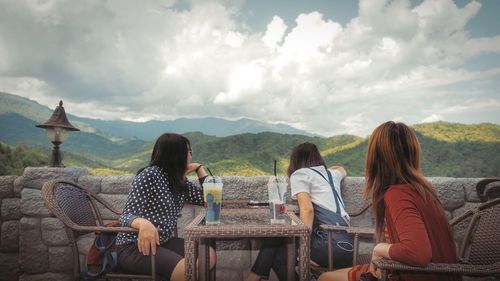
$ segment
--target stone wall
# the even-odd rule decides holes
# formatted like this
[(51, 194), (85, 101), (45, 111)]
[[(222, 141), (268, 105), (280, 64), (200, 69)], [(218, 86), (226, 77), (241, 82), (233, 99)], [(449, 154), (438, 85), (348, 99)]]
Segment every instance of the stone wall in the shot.
[(19, 263), (19, 221), (22, 215), (20, 210), (21, 190), (19, 182), (19, 177), (15, 176), (4, 176), (0, 178), (0, 279), (11, 280), (16, 280), (20, 272)]
[[(73, 267), (70, 249), (64, 225), (48, 211), (43, 202), (40, 191), (43, 183), (51, 179), (62, 178), (71, 180), (98, 194), (120, 209), (124, 206), (133, 176), (111, 176), (107, 177), (93, 176), (83, 169), (71, 168), (55, 168), (39, 167), (26, 169), (22, 177), (10, 176), (0, 177), (1, 238), (0, 243), (0, 280), (71, 280)], [(259, 241), (243, 239), (232, 241), (219, 241), (217, 245), (218, 255), (217, 280), (241, 280), (247, 274), (258, 251)], [(453, 218), (474, 207), (480, 203), (474, 188), (479, 179), (459, 178), (429, 178), (437, 190), (445, 208), (448, 217)], [(242, 199), (267, 200), (267, 185), (268, 177), (224, 177), (224, 199)], [(343, 181), (342, 192), (348, 211), (352, 212), (362, 207), (364, 203), (362, 193), (364, 178), (350, 177)], [(190, 205), (185, 205), (178, 225), (179, 236), (183, 236), (184, 226), (192, 220), (200, 208)], [(360, 217), (353, 218), (353, 224), (360, 226), (373, 226), (371, 212), (367, 212)], [(90, 236), (79, 241), (80, 255), (82, 261), (92, 240)], [(454, 229), (457, 244), (462, 241), (465, 223)], [(107, 220), (116, 219), (115, 215), (105, 211), (102, 216)], [(368, 253), (371, 249), (371, 244), (364, 243), (361, 250)]]

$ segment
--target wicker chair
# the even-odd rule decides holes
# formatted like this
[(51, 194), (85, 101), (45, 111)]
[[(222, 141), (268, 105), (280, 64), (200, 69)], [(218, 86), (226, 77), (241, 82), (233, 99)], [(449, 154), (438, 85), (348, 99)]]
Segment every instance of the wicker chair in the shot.
[(382, 271), (382, 276), (381, 280), (387, 280), (389, 273), (393, 272), (397, 273), (402, 272), (417, 273), (421, 274), (426, 273), (434, 273), (453, 274), (477, 276), (495, 276), (500, 280), (500, 197), (481, 204), (476, 209), (468, 211), (462, 215), (453, 219), (449, 224), (453, 226), (467, 219), (471, 219), (460, 249), (459, 256), (459, 262), (454, 264), (440, 263), (431, 263), (425, 267), (415, 267), (406, 265), (392, 260), (384, 259), (373, 261), (374, 265)]
[[(478, 196), (482, 202), (485, 202), (492, 199), (496, 198), (500, 198), (500, 178), (486, 178), (479, 181), (476, 186), (476, 189)], [(497, 184), (491, 184), (494, 183), (497, 182)]]
[[(103, 220), (97, 206), (97, 202), (115, 214), (120, 215), (120, 212), (107, 202), (100, 197), (84, 189), (78, 185), (72, 182), (61, 180), (54, 180), (44, 183), (42, 190), (42, 196), (49, 210), (67, 226), (66, 230), (73, 253), (74, 271), (73, 275), (75, 280), (79, 280), (81, 271), (77, 241), (85, 235), (96, 231), (105, 232), (138, 232), (136, 229), (127, 227), (108, 227), (104, 226)], [(102, 279), (141, 279), (156, 280), (155, 257), (151, 254), (152, 275), (146, 275), (128, 274), (117, 272), (112, 272), (105, 274)]]

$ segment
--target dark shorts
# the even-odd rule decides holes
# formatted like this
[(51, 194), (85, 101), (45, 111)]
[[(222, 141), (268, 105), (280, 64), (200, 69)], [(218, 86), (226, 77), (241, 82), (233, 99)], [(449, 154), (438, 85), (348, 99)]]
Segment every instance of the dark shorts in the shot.
[[(161, 275), (162, 279), (169, 280), (175, 267), (184, 257), (184, 240), (180, 238), (172, 238), (167, 242), (159, 246), (156, 253), (156, 269), (157, 275)], [(118, 257), (118, 266), (121, 271), (138, 274), (151, 274), (151, 256), (145, 256), (138, 251), (137, 242), (125, 245), (120, 245), (117, 247)]]

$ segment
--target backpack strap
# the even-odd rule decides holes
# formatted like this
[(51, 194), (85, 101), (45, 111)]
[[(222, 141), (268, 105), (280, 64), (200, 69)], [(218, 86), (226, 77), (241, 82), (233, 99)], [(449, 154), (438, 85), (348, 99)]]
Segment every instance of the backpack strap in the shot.
[[(94, 275), (89, 274), (89, 268), (86, 262), (81, 272), (82, 278), (85, 281), (94, 281), (99, 279), (103, 274), (116, 270), (118, 262), (117, 253), (116, 249), (114, 248), (117, 237), (117, 233), (104, 233), (100, 234), (97, 234), (95, 238), (94, 243), (95, 248), (99, 251), (99, 255), (102, 260), (102, 266), (101, 271)], [(106, 242), (108, 242), (106, 247)]]
[(309, 168), (321, 176), (326, 181), (327, 181), (331, 188), (333, 193), (336, 205), (336, 213), (342, 216), (340, 208), (340, 205), (345, 209), (344, 203), (343, 202), (336, 190), (334, 185), (332, 176), (329, 170), (327, 168), (326, 170), (328, 175), (328, 179), (320, 172), (315, 169), (311, 168)]
[[(97, 236), (95, 242), (96, 246), (99, 251), (100, 255), (103, 259), (103, 263), (100, 275), (106, 272), (113, 271), (117, 268), (117, 251), (112, 248), (115, 244), (117, 237), (115, 233), (110, 234), (101, 234)], [(111, 270), (107, 270), (107, 266), (111, 266)], [(104, 240), (111, 240), (107, 241), (107, 247)]]

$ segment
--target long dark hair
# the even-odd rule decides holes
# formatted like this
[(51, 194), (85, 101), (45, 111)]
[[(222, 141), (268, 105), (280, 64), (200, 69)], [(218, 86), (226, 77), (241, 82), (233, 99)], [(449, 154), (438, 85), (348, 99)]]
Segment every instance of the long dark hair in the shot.
[[(177, 194), (183, 192), (183, 187), (185, 184), (185, 173), (187, 165), (187, 159), (189, 151), (191, 147), (189, 140), (185, 137), (181, 135), (172, 133), (164, 133), (156, 141), (151, 155), (151, 159), (148, 166), (160, 166), (166, 173), (169, 185), (173, 192)], [(138, 174), (145, 169), (143, 168), (138, 171)]]
[(371, 200), (375, 216), (376, 228), (376, 236), (378, 241), (383, 241), (384, 221), (385, 213), (384, 194), (391, 185), (400, 184), (407, 184), (412, 185), (426, 203), (436, 206), (439, 211), (439, 215), (446, 221), (443, 207), (439, 200), (436, 192), (432, 186), (424, 177), (420, 169), (420, 159), (421, 151), (420, 144), (414, 131), (409, 127), (402, 123), (389, 121), (378, 126), (371, 135), (369, 139), (366, 157), (365, 174), (365, 195), (369, 197), (371, 196)]
[(292, 153), (290, 157), (290, 163), (288, 169), (288, 175), (289, 177), (297, 170), (301, 168), (305, 168), (322, 165), (326, 168), (325, 162), (321, 156), (317, 147), (315, 144), (309, 142), (305, 142), (294, 147)]

